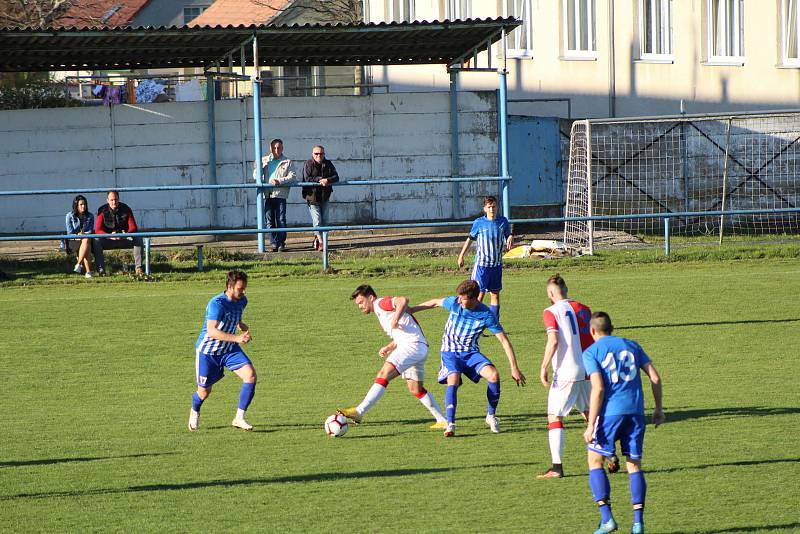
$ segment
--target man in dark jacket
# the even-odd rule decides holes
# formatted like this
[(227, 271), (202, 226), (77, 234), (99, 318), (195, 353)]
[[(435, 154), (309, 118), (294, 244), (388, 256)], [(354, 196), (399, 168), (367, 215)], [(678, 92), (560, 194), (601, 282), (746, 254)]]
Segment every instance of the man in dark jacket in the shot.
[[(112, 190), (107, 193), (107, 203), (99, 208), (95, 220), (95, 233), (100, 234), (133, 233), (137, 232), (137, 225), (131, 208), (127, 205), (120, 202), (118, 192)], [(96, 239), (95, 256), (98, 273), (105, 273), (103, 249), (122, 249), (133, 248), (136, 274), (143, 275), (142, 262), (142, 250), (143, 242), (141, 237), (126, 238), (114, 237)]]
[[(321, 184), (317, 186), (303, 186), (302, 194), (307, 203), (313, 227), (323, 226), (327, 218), (327, 205), (333, 189), (330, 184), (340, 181), (335, 167), (331, 161), (325, 158), (325, 149), (320, 145), (315, 145), (312, 151), (312, 158), (305, 162), (301, 182), (315, 182)], [(313, 248), (322, 251), (322, 236), (321, 232), (315, 232)]]

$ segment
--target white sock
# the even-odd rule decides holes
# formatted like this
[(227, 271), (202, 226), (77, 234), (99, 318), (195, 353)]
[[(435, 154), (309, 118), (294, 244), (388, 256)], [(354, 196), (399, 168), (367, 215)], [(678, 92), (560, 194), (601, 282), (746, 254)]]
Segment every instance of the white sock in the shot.
[(551, 453), (552, 463), (557, 464), (561, 464), (562, 462), (561, 458), (563, 449), (564, 439), (564, 435), (563, 428), (555, 428), (548, 431), (549, 444)]
[(244, 419), (245, 414), (245, 410), (239, 409), (237, 409), (236, 416), (235, 418), (238, 419)]
[(423, 397), (419, 398), (420, 402), (425, 406), (434, 417), (437, 422), (446, 422), (446, 419), (442, 413), (440, 408), (437, 402), (433, 396), (432, 396), (429, 391)]
[(386, 387), (375, 382), (370, 388), (364, 399), (356, 408), (357, 412), (362, 415), (368, 410), (382, 397), (386, 390)]

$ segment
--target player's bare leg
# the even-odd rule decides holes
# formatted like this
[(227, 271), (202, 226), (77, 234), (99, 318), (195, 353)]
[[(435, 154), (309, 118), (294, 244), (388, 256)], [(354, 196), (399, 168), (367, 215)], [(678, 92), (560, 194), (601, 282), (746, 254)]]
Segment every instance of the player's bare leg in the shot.
[(500, 314), (500, 295), (499, 291), (493, 291), (489, 292), (490, 298), (490, 303), (489, 307), (492, 312), (499, 320)]
[(349, 408), (339, 409), (337, 411), (358, 425), (361, 422), (365, 413), (383, 396), (390, 381), (399, 375), (397, 369), (389, 362), (385, 362), (379, 371), (373, 384), (368, 391), (361, 403), (357, 406)]
[(257, 378), (256, 372), (254, 368), (251, 364), (247, 364), (233, 371), (242, 381), (239, 403), (236, 415), (231, 424), (235, 427), (248, 431), (253, 430), (253, 426), (245, 420), (245, 413), (254, 396)]
[(447, 421), (434, 397), (425, 389), (422, 382), (408, 378), (406, 381), (410, 393), (416, 397), (429, 411), (436, 421), (430, 428), (436, 430), (441, 430), (446, 429)]
[(188, 423), (188, 429), (193, 432), (197, 430), (199, 427), (200, 408), (203, 402), (207, 399), (211, 392), (211, 387), (206, 388), (204, 387), (198, 386), (196, 391), (193, 395), (192, 400), (192, 406)]
[(493, 433), (500, 433), (500, 428), (499, 423), (495, 415), (497, 406), (500, 398), (500, 378), (499, 373), (493, 365), (486, 365), (480, 371), (480, 376), (487, 380), (487, 399), (488, 403), (487, 414), (485, 419), (485, 423)]

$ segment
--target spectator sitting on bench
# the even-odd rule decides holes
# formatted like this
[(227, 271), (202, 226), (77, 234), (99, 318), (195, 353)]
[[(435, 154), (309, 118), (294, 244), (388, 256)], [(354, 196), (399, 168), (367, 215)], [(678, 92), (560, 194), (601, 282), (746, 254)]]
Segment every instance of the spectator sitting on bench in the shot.
[[(100, 234), (133, 233), (137, 232), (137, 225), (132, 211), (129, 206), (119, 201), (119, 192), (111, 190), (107, 194), (107, 203), (98, 209), (95, 225), (95, 233)], [(122, 249), (133, 248), (136, 275), (143, 275), (142, 262), (142, 252), (143, 242), (141, 237), (126, 238), (112, 237), (98, 239), (95, 248), (95, 257), (97, 265), (97, 269), (100, 274), (104, 274), (104, 257), (103, 250), (108, 249)]]
[[(86, 198), (82, 195), (78, 195), (73, 199), (72, 210), (66, 214), (66, 232), (68, 236), (79, 236), (83, 234), (90, 234), (94, 233), (94, 225), (95, 219), (93, 214), (89, 210)], [(80, 242), (77, 251), (77, 260), (73, 270), (76, 273), (83, 274), (85, 269), (85, 277), (90, 279), (93, 275), (91, 269), (91, 264), (89, 258), (90, 251), (93, 247), (93, 239), (89, 238), (71, 237), (65, 240), (66, 243), (65, 250), (69, 251), (68, 243), (71, 238)]]

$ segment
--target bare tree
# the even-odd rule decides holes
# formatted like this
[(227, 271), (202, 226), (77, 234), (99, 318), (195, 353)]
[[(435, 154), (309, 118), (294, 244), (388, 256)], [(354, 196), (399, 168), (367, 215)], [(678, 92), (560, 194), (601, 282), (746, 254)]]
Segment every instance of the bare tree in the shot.
[(363, 11), (362, 0), (255, 0), (255, 4), (273, 9), (278, 13), (269, 22), (280, 23), (298, 22), (321, 23), (340, 23), (351, 24), (363, 22)]
[[(80, 26), (105, 26), (108, 24), (96, 13), (104, 8), (100, 0), (0, 0), (0, 28), (56, 27), (65, 25)], [(65, 22), (61, 20), (70, 12)]]

